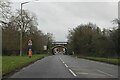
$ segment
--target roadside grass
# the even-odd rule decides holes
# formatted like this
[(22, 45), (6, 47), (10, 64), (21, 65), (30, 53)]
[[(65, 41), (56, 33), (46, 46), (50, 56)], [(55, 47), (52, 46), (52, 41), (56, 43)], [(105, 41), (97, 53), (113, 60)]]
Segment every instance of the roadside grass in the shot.
[(0, 78), (1, 80), (2, 72), (2, 56), (0, 54)]
[(91, 60), (103, 62), (116, 65), (120, 65), (120, 57), (119, 59), (115, 58), (107, 58), (95, 57), (79, 57), (82, 58)]
[(20, 69), (25, 66), (29, 65), (29, 64), (34, 62), (47, 56), (49, 55), (46, 54), (41, 54), (37, 55), (33, 55), (30, 59), (27, 55), (25, 56), (3, 56), (2, 59), (2, 76), (3, 76), (13, 71), (17, 71), (15, 70)]

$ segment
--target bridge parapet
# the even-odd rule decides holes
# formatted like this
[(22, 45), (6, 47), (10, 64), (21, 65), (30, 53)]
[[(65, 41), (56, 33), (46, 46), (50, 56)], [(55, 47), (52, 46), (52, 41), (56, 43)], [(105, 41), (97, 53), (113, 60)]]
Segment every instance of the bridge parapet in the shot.
[(65, 46), (69, 43), (67, 42), (52, 42), (52, 43), (53, 46), (58, 45), (63, 45)]

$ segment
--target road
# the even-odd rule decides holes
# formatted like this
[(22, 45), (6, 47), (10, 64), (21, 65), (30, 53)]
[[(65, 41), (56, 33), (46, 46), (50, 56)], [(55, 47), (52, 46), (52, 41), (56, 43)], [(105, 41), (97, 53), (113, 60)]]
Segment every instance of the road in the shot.
[(118, 66), (113, 65), (100, 62), (99, 62), (88, 60), (77, 58), (71, 56), (65, 55), (52, 55), (54, 56), (49, 56), (42, 59), (43, 60), (38, 60), (38, 61), (22, 69), (18, 72), (17, 72), (10, 77), (11, 78), (118, 78)]

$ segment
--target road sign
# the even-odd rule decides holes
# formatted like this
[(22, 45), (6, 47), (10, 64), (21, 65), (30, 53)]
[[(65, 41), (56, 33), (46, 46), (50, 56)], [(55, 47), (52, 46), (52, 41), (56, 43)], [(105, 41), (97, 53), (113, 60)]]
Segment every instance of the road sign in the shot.
[(44, 49), (45, 50), (47, 50), (47, 46), (45, 44)]
[(32, 46), (32, 40), (29, 40), (28, 43), (29, 46)]

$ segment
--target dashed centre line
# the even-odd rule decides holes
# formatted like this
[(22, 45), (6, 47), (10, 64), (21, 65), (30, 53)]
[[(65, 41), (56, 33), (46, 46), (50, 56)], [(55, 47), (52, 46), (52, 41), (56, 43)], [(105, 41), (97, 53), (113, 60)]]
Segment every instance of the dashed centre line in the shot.
[(70, 69), (69, 70), (74, 76), (78, 76)]
[(67, 67), (68, 67), (66, 64), (64, 65)]
[(60, 58), (60, 59), (62, 62), (63, 63), (65, 62)]
[(65, 66), (65, 67), (69, 69), (69, 70), (72, 74), (73, 76), (77, 76), (71, 69), (70, 70), (67, 64), (65, 64), (65, 63), (62, 59), (61, 57), (60, 59)]

